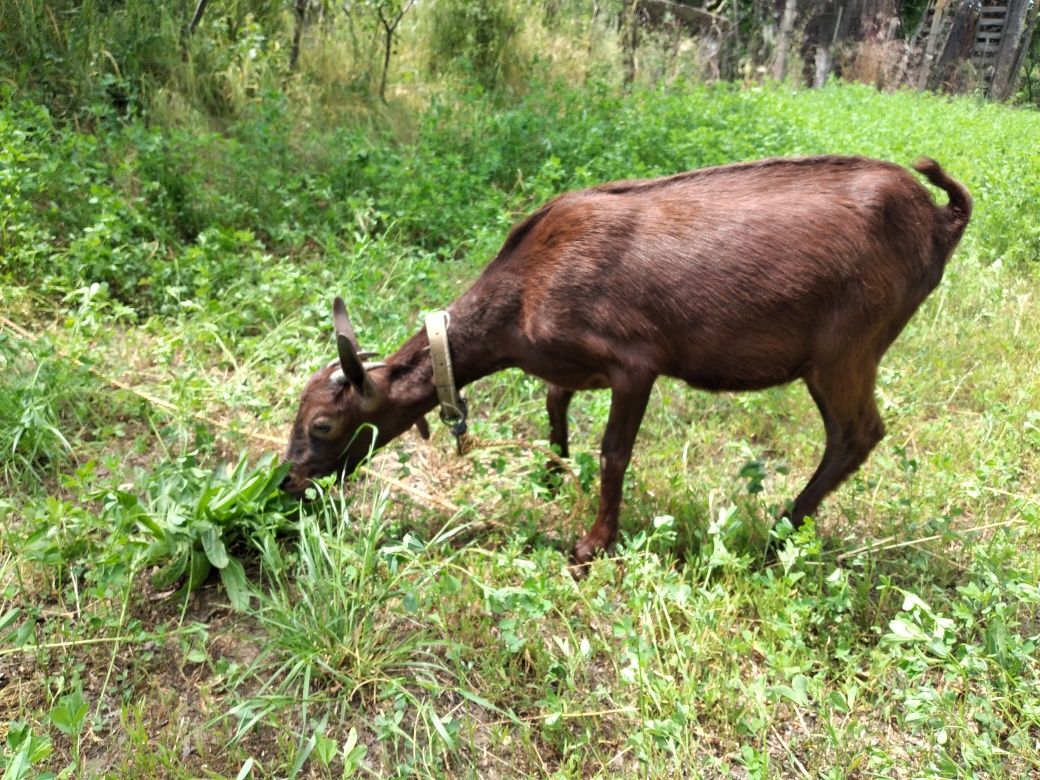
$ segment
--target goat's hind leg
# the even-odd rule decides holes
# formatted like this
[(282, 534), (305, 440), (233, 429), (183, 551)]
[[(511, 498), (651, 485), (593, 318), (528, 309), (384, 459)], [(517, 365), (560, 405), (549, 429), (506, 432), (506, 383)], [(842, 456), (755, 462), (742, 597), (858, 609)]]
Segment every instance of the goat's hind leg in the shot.
[(815, 369), (804, 379), (821, 413), (826, 431), (825, 451), (817, 470), (796, 499), (788, 515), (793, 526), (798, 528), (807, 516), (814, 515), (823, 499), (863, 463), (884, 434), (884, 426), (879, 414), (874, 396), (876, 373), (876, 364), (862, 365), (857, 366), (841, 365), (825, 370)]

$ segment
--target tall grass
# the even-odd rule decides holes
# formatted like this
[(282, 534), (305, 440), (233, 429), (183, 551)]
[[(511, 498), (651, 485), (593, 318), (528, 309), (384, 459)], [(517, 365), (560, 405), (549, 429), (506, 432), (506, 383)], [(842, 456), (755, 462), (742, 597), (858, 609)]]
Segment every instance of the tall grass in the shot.
[(4, 376), (4, 391), (0, 398), (0, 482), (12, 489), (16, 486), (24, 487), (54, 478), (77, 461), (75, 442), (91, 419), (89, 395), (92, 383), (85, 379), (86, 372), (57, 356), (49, 344), (31, 344), (4, 332), (0, 336), (0, 371)]

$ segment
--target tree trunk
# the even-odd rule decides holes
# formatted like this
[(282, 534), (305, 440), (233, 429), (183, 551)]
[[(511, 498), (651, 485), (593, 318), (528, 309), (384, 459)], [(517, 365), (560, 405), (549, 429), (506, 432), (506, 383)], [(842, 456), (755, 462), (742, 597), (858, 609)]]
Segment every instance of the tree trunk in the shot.
[(294, 0), (295, 25), (290, 57), (290, 71), (294, 73), (297, 69), (307, 4), (308, 0)]
[(899, 17), (896, 0), (864, 0), (858, 21), (857, 30), (863, 40), (878, 42), (886, 39), (891, 20)]
[(635, 78), (636, 72), (635, 54), (638, 43), (638, 0), (626, 0), (624, 10), (622, 36), (623, 66), (623, 82), (626, 86), (632, 84)]
[(774, 78), (779, 81), (783, 81), (787, 78), (788, 62), (797, 12), (797, 5), (796, 0), (786, 0), (782, 17), (774, 67)]
[[(1025, 33), (1022, 38), (1018, 57), (1012, 68), (1012, 88), (1021, 73), (1029, 56), (1037, 26), (1040, 21), (1040, 2), (1035, 2), (1032, 9), (1032, 14), (1030, 19), (1027, 23)], [(1032, 81), (1027, 82), (1029, 90), (1029, 99), (1031, 103), (1033, 102)]]
[(813, 87), (819, 88), (824, 86), (830, 73), (832, 63), (830, 46), (822, 44), (817, 47), (814, 66), (814, 76)]
[(197, 0), (196, 7), (191, 21), (181, 30), (180, 43), (182, 60), (187, 63), (189, 59), (190, 39), (201, 20), (209, 0)]
[(956, 72), (962, 62), (969, 61), (974, 43), (980, 10), (978, 6), (967, 2), (961, 4), (954, 10), (950, 30), (930, 76), (929, 83), (934, 89), (946, 89), (952, 92), (962, 91), (963, 87), (957, 83)]
[(995, 59), (993, 76), (989, 87), (989, 96), (998, 100), (1006, 100), (1012, 91), (1017, 73), (1023, 59), (1023, 51), (1030, 45), (1032, 31), (1036, 22), (1037, 7), (1028, 0), (1007, 0), (1007, 14), (999, 47)]
[(209, 0), (198, 0), (194, 14), (188, 28), (189, 35), (194, 33), (202, 18)]
[(386, 101), (385, 94), (388, 72), (389, 63), (391, 55), (394, 27), (387, 25), (384, 21), (383, 25), (384, 29), (384, 44), (385, 44), (383, 65), (379, 90), (379, 98), (385, 105)]
[(739, 60), (741, 45), (742, 45), (740, 31), (740, 11), (739, 0), (732, 0), (732, 21), (733, 35), (734, 59)]
[[(833, 68), (833, 53), (835, 46), (846, 38), (849, 26), (849, 19), (845, 5), (839, 2), (834, 4), (834, 8), (824, 8), (822, 3), (818, 4), (816, 17), (812, 20), (806, 30), (808, 42), (812, 48), (803, 48), (803, 57), (808, 58), (811, 54), (813, 61), (810, 83), (816, 88), (823, 87)], [(808, 79), (811, 73), (805, 73)]]

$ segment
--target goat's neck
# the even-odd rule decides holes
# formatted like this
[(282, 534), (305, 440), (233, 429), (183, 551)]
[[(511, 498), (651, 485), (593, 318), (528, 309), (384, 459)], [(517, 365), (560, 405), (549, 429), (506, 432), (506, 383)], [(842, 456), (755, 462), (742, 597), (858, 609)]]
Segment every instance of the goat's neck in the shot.
[[(448, 338), (456, 387), (460, 389), (474, 381), (511, 365), (507, 339), (510, 329), (502, 320), (507, 319), (479, 307), (466, 306), (461, 300), (452, 307)], [(390, 401), (413, 419), (432, 410), (438, 403), (434, 381), (429, 339), (424, 328), (415, 334), (387, 361)]]

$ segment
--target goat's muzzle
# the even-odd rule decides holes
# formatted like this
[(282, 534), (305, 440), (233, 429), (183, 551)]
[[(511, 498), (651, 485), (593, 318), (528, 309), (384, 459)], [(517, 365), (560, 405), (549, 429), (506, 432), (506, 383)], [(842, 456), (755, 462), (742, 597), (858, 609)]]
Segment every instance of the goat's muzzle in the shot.
[(295, 465), (293, 470), (290, 471), (279, 484), (281, 490), (296, 498), (302, 498), (306, 490), (312, 483), (311, 477), (301, 475), (295, 472)]

